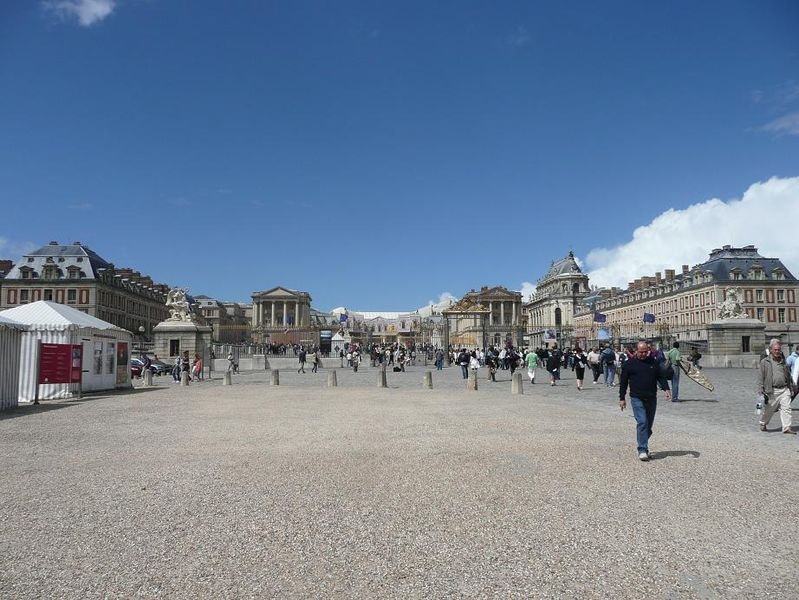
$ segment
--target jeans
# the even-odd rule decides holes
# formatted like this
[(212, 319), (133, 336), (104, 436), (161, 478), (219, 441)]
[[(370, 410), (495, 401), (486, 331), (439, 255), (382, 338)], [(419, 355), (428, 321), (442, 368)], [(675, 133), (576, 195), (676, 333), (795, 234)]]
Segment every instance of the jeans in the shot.
[(680, 371), (680, 367), (677, 365), (673, 365), (674, 373), (672, 377), (671, 382), (672, 402), (679, 402), (679, 393)]
[(636, 422), (638, 452), (648, 452), (648, 440), (652, 433), (652, 427), (654, 422), (657, 404), (656, 398), (650, 399), (642, 399), (631, 397), (631, 404)]
[(463, 378), (466, 379), (468, 378), (468, 365), (466, 364), (460, 364), (461, 367)]
[(614, 384), (616, 369), (615, 364), (605, 364), (604, 369), (604, 375), (605, 385), (612, 385)]

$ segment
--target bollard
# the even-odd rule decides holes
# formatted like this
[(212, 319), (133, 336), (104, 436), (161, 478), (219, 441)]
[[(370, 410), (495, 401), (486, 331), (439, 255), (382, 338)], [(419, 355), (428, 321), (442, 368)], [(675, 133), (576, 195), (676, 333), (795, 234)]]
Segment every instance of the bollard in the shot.
[(328, 387), (337, 387), (337, 375), (335, 370), (332, 370), (328, 372), (328, 379), (327, 383)]
[(149, 368), (144, 371), (142, 376), (143, 382), (142, 387), (152, 387), (153, 383), (152, 376), (152, 372)]
[(425, 371), (424, 376), (423, 383), (423, 387), (427, 389), (433, 389), (432, 376), (432, 371)]
[(385, 369), (382, 369), (378, 371), (377, 383), (377, 387), (382, 388), (386, 388), (387, 386), (387, 382), (386, 373)]
[(275, 369), (271, 371), (271, 385), (275, 386), (279, 386), (280, 385), (279, 376), (279, 370)]
[(476, 371), (472, 370), (471, 369), (467, 381), (467, 390), (476, 391), (478, 390), (477, 375)]
[(223, 381), (223, 385), (232, 385), (232, 376), (230, 371), (226, 371), (224, 374)]
[(522, 376), (521, 372), (517, 372), (513, 374), (512, 383), (512, 394), (519, 395), (523, 395), (523, 387)]
[(188, 386), (189, 384), (189, 374), (186, 370), (181, 373), (181, 386)]

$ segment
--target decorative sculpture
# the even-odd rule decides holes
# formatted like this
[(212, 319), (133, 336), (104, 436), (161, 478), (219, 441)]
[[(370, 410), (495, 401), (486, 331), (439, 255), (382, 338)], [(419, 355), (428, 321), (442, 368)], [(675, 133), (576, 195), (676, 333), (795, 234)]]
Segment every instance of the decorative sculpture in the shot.
[(194, 322), (194, 316), (191, 312), (190, 304), (187, 299), (185, 290), (181, 288), (171, 288), (167, 295), (166, 304), (170, 312), (170, 316), (166, 321), (190, 322)]
[(725, 319), (746, 318), (748, 316), (742, 307), (740, 302), (741, 294), (741, 290), (734, 288), (726, 288), (725, 293), (725, 300), (718, 305), (718, 315), (720, 319)]

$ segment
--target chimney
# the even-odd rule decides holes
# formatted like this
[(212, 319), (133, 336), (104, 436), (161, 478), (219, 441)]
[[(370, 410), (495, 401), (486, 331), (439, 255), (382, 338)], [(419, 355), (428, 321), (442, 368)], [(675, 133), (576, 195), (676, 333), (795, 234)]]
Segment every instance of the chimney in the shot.
[(665, 277), (667, 282), (670, 282), (674, 280), (675, 274), (675, 270), (671, 269), (666, 269), (665, 272)]
[(689, 265), (682, 265), (682, 273), (683, 275), (687, 275), (689, 271)]
[(662, 282), (662, 276), (661, 272), (656, 272), (655, 275), (655, 277), (657, 284), (661, 284)]

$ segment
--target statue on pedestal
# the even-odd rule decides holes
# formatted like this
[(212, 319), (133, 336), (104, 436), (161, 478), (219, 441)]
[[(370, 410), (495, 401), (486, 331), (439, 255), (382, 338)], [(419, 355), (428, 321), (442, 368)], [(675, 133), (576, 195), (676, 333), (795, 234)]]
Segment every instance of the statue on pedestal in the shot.
[(194, 322), (194, 316), (190, 309), (190, 305), (187, 299), (185, 290), (180, 288), (171, 288), (167, 295), (166, 304), (170, 312), (170, 316), (166, 321), (190, 322)]
[(732, 288), (726, 288), (724, 301), (718, 305), (718, 317), (721, 319), (739, 319), (748, 318), (747, 314), (742, 307), (740, 301), (741, 297), (741, 293), (740, 289)]

